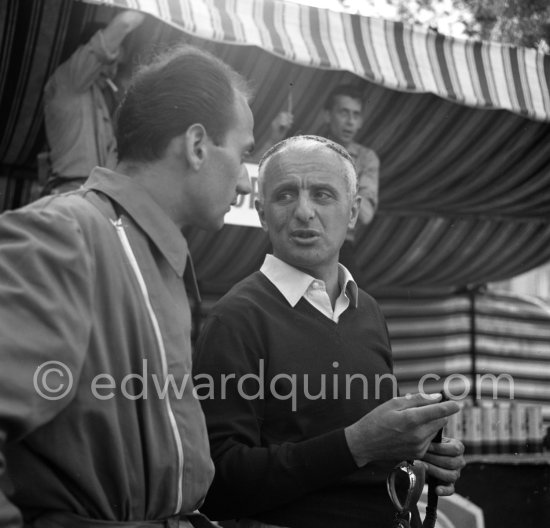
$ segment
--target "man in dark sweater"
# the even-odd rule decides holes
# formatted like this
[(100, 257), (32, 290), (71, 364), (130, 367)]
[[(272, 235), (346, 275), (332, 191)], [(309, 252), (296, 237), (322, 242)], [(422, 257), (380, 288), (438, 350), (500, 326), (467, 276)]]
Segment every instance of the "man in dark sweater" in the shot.
[(430, 443), (435, 434), (458, 409), (456, 402), (445, 402), (420, 394), (399, 398), (392, 372), (391, 348), (385, 321), (374, 299), (358, 288), (348, 270), (338, 263), (339, 251), (348, 230), (356, 221), (361, 199), (356, 192), (356, 173), (348, 153), (337, 144), (316, 136), (295, 136), (274, 146), (260, 162), (258, 215), (273, 244), (273, 255), (268, 255), (261, 269), (234, 287), (212, 310), (200, 336), (195, 361), (195, 384), (205, 412), (216, 476), (203, 508), (213, 519), (240, 519), (241, 526), (324, 527), (339, 528), (390, 527), (394, 511), (386, 491), (385, 479), (393, 466), (403, 459), (422, 459), (428, 473), (442, 481), (436, 491), (441, 495), (451, 494), (464, 462), (462, 443), (449, 439), (440, 445)]

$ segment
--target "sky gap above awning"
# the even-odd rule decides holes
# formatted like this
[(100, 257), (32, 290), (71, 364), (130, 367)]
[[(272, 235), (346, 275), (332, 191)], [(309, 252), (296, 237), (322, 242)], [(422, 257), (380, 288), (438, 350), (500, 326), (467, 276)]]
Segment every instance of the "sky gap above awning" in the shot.
[(282, 58), (302, 65), (325, 69), (349, 71), (370, 81), (395, 90), (434, 94), (454, 102), (477, 108), (505, 109), (534, 120), (550, 121), (550, 57), (533, 49), (520, 48), (494, 43), (457, 39), (398, 22), (317, 8), (276, 0), (83, 0), (87, 3), (102, 4), (138, 9), (199, 38), (231, 44), (257, 46)]

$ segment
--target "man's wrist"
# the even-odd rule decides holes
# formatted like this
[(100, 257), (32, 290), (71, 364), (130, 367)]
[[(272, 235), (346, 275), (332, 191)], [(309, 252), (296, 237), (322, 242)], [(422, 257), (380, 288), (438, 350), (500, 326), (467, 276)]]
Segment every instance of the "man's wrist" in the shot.
[(344, 429), (345, 436), (349, 451), (358, 467), (362, 467), (369, 463), (370, 459), (364, 448), (364, 439), (357, 429), (356, 424), (352, 424)]

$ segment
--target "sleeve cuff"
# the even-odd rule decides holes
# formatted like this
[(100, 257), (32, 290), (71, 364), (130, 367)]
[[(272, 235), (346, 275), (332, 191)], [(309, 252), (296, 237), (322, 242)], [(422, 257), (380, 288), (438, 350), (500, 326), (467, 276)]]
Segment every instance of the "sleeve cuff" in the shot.
[(301, 445), (303, 458), (304, 472), (310, 482), (319, 484), (321, 482), (333, 482), (335, 478), (342, 477), (357, 470), (358, 467), (350, 451), (346, 441), (344, 429), (338, 429), (306, 441)]

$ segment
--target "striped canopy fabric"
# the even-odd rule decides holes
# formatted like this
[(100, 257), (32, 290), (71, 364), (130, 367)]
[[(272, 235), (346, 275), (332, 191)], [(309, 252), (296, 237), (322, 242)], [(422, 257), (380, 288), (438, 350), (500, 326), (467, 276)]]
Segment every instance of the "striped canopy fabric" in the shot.
[[(356, 280), (368, 291), (382, 294), (398, 291), (436, 290), (442, 292), (458, 291), (463, 287), (497, 281), (505, 277), (518, 275), (524, 268), (542, 263), (550, 258), (550, 230), (547, 221), (500, 221), (465, 217), (451, 218), (432, 216), (386, 214), (383, 210), (368, 227), (360, 232), (356, 252), (361, 275)], [(188, 230), (187, 237), (197, 265), (201, 288), (208, 292), (223, 293), (237, 281), (258, 269), (269, 246), (265, 233), (255, 227), (225, 226), (219, 233), (209, 233), (198, 230)]]
[(349, 71), (371, 82), (400, 91), (436, 94), (452, 101), (476, 107), (505, 109), (538, 120), (550, 121), (550, 57), (531, 49), (520, 49), (493, 43), (459, 40), (391, 21), (316, 8), (280, 0), (169, 0), (152, 2), (148, 0), (85, 0), (89, 2), (139, 9), (201, 39), (240, 45), (256, 46), (294, 63), (320, 69)]
[[(398, 23), (318, 9), (276, 0), (110, 0), (106, 2), (65, 0), (10, 0), (0, 3), (0, 112), (3, 124), (0, 134), (0, 210), (21, 205), (28, 200), (29, 183), (36, 174), (36, 154), (46, 149), (43, 130), (42, 89), (49, 75), (76, 47), (88, 22), (108, 22), (117, 10), (128, 7), (150, 13), (146, 23), (128, 37), (135, 57), (146, 57), (150, 50), (179, 42), (189, 42), (215, 53), (249, 79), (256, 93), (253, 103), (256, 142), (261, 144), (269, 133), (271, 120), (292, 101), (295, 119), (292, 133), (318, 133), (323, 123), (322, 109), (327, 92), (340, 83), (353, 83), (365, 91), (364, 123), (357, 140), (375, 150), (381, 159), (380, 204), (374, 223), (358, 233), (357, 255), (361, 270), (358, 282), (371, 292), (433, 288), (454, 292), (464, 287), (509, 278), (550, 260), (550, 118), (549, 110), (550, 56), (526, 49), (449, 38)], [(193, 230), (187, 232), (203, 290), (221, 293), (259, 265), (268, 245), (262, 230), (227, 225), (219, 234)]]
[[(478, 369), (490, 372), (504, 371), (522, 365), (518, 381), (522, 398), (549, 402), (547, 369), (550, 361), (550, 320), (545, 308), (522, 300), (477, 293), (481, 284), (512, 277), (550, 260), (550, 56), (525, 49), (454, 39), (402, 24), (268, 0), (111, 0), (107, 2), (66, 0), (9, 0), (0, 2), (0, 210), (17, 207), (28, 201), (38, 153), (46, 149), (43, 129), (42, 90), (49, 75), (75, 49), (87, 22), (109, 20), (118, 8), (140, 9), (152, 16), (128, 38), (136, 57), (170, 43), (189, 42), (215, 53), (250, 80), (256, 94), (252, 103), (258, 144), (267, 137), (272, 119), (287, 106), (291, 93), (295, 123), (290, 133), (316, 133), (323, 123), (322, 110), (326, 94), (339, 83), (353, 83), (364, 90), (366, 102), (359, 142), (375, 149), (381, 159), (380, 204), (374, 222), (358, 233), (357, 256), (361, 272), (357, 282), (378, 298), (387, 317), (396, 357), (396, 370), (405, 388), (416, 380), (420, 372), (437, 368), (439, 373), (472, 373), (471, 311), (473, 298), (477, 320), (475, 350)], [(195, 262), (202, 292), (207, 299), (216, 299), (236, 282), (259, 268), (269, 245), (261, 229), (228, 225), (216, 234), (190, 229), (186, 233)]]
[[(387, 297), (378, 300), (387, 319), (392, 343), (396, 375), (403, 393), (418, 391), (418, 380), (427, 374), (433, 374), (431, 390), (441, 390), (447, 382), (455, 396), (470, 392), (476, 400), (509, 399), (543, 405), (544, 420), (550, 425), (550, 307), (531, 298), (523, 298), (490, 292), (470, 292), (458, 295), (432, 297), (422, 296), (408, 299)], [(501, 376), (499, 384), (486, 383), (493, 377)]]

